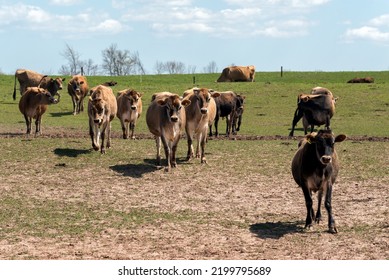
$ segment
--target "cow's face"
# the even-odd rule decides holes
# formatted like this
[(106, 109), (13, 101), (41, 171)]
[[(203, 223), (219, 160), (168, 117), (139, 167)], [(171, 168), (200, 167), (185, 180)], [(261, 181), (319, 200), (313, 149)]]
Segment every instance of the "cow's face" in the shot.
[(166, 107), (166, 113), (167, 111), (169, 121), (174, 122), (174, 123), (179, 121), (180, 117), (180, 111), (182, 110), (182, 106), (186, 107), (187, 106), (191, 103), (190, 101), (185, 99), (181, 101), (179, 96), (178, 95), (174, 95), (168, 97), (164, 99), (158, 100), (157, 103), (159, 106), (163, 106)]
[(104, 101), (100, 98), (98, 97), (92, 99), (90, 96), (91, 108), (91, 116), (93, 120), (94, 123), (98, 125), (101, 125), (103, 121), (105, 113), (105, 105)]
[(55, 104), (59, 102), (59, 100), (55, 99), (48, 90), (42, 89), (44, 88), (39, 88), (39, 92), (41, 97), (41, 100), (43, 104)]
[(208, 107), (212, 97), (215, 97), (220, 96), (220, 93), (216, 92), (210, 92), (206, 89), (194, 89), (194, 93), (196, 98), (198, 102), (197, 102), (201, 113), (203, 114), (207, 114), (208, 112)]
[(345, 134), (341, 134), (335, 137), (334, 136), (331, 131), (332, 130), (321, 130), (315, 135), (316, 134), (311, 134), (307, 136), (307, 140), (310, 144), (314, 143), (316, 146), (316, 155), (318, 160), (324, 165), (326, 165), (332, 162), (332, 158), (334, 153), (334, 146), (335, 142), (341, 142), (345, 140), (346, 138)]
[(137, 92), (134, 90), (130, 90), (130, 91), (126, 93), (125, 97), (126, 97), (130, 105), (130, 107), (132, 111), (136, 111), (138, 106), (139, 101), (142, 95), (142, 94)]

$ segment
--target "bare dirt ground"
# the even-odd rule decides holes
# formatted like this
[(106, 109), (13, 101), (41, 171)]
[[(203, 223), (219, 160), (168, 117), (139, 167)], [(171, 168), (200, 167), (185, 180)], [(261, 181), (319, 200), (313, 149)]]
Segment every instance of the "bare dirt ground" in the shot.
[[(18, 161), (5, 163), (2, 170), (18, 170), (12, 175), (4, 175), (0, 183), (0, 195), (7, 204), (0, 206), (0, 215), (11, 215), (11, 218), (3, 217), (7, 224), (0, 224), (0, 259), (279, 259), (389, 259), (389, 203), (387, 193), (388, 176), (374, 179), (351, 179), (344, 174), (339, 176), (333, 192), (333, 207), (339, 233), (335, 235), (327, 233), (326, 213), (323, 208), (323, 222), (307, 233), (303, 228), (306, 212), (302, 191), (295, 185), (288, 168), (274, 172), (262, 171), (261, 166), (277, 167), (273, 160), (265, 155), (253, 155), (252, 159), (243, 161), (239, 154), (243, 151), (233, 151), (228, 155), (216, 148), (217, 141), (210, 141), (207, 155), (209, 165), (201, 165), (197, 159), (190, 162), (179, 161), (179, 167), (169, 174), (154, 164), (154, 145), (146, 155), (141, 155), (143, 162), (131, 163), (137, 154), (128, 154), (128, 161), (105, 165), (82, 164), (82, 157), (90, 152), (82, 150), (74, 156), (80, 162), (73, 166), (68, 160), (69, 155), (63, 155), (64, 161), (58, 160), (58, 155), (49, 156), (44, 162), (38, 163)], [(70, 141), (83, 142), (86, 134), (75, 131), (46, 131), (44, 137), (63, 137)], [(243, 137), (236, 140), (258, 139), (271, 140), (287, 140), (283, 137)], [(353, 141), (379, 141), (388, 142), (387, 138), (353, 139)], [(22, 137), (19, 133), (9, 134), (2, 133), (0, 138), (14, 138)], [(23, 221), (30, 226), (22, 227), (14, 220)], [(285, 162), (290, 163), (291, 150), (285, 157)], [(253, 145), (261, 145), (261, 141), (253, 141)], [(150, 136), (139, 136), (146, 139)]]

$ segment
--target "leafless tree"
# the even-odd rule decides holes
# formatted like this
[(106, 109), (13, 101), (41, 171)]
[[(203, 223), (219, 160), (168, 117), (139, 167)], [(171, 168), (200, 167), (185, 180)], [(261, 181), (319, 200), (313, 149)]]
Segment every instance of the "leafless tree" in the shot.
[(106, 49), (102, 51), (103, 58), (103, 62), (102, 67), (108, 75), (114, 76), (118, 76), (134, 74), (144, 74), (145, 72), (143, 65), (140, 60), (138, 51), (133, 54), (128, 50), (119, 50), (116, 44), (112, 44), (111, 46)]
[(183, 62), (173, 61), (167, 61), (165, 64), (165, 71), (166, 71), (170, 74), (183, 74), (185, 71), (185, 65)]
[(207, 73), (217, 73), (218, 71), (217, 66), (215, 61), (211, 61), (205, 68), (204, 66), (204, 72)]
[(67, 64), (66, 65), (62, 65), (60, 69), (60, 73), (64, 75), (74, 75), (80, 72), (80, 62), (79, 58), (80, 56), (78, 52), (73, 48), (67, 44), (66, 45), (65, 50), (61, 55), (67, 60)]
[(155, 73), (158, 74), (163, 74), (165, 71), (165, 64), (163, 62), (157, 61), (156, 62), (154, 68), (155, 69)]
[(81, 66), (83, 70), (83, 74), (87, 76), (93, 76), (98, 74), (98, 65), (93, 63), (93, 60), (91, 59), (86, 60), (88, 61), (83, 61), (81, 62)]
[(194, 65), (188, 65), (187, 72), (189, 74), (194, 74), (196, 72), (196, 68), (198, 68)]

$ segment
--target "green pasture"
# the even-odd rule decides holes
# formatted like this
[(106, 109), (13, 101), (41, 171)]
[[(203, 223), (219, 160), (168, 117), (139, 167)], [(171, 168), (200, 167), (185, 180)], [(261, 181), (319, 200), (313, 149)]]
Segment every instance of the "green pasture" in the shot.
[[(156, 92), (169, 91), (180, 94), (185, 90), (192, 87), (195, 78), (195, 86), (211, 88), (217, 90), (232, 90), (246, 96), (245, 110), (240, 134), (247, 135), (262, 135), (266, 136), (279, 135), (288, 135), (296, 105), (296, 96), (302, 92), (309, 92), (312, 87), (319, 86), (328, 87), (338, 99), (335, 116), (333, 117), (331, 125), (335, 133), (342, 133), (355, 136), (389, 136), (389, 72), (285, 72), (282, 78), (278, 72), (256, 72), (256, 83), (214, 83), (219, 74), (169, 75), (157, 75), (110, 77), (88, 77), (88, 82), (91, 87), (103, 82), (114, 80), (119, 83), (113, 89), (115, 93), (125, 88), (133, 88), (143, 93), (143, 106), (144, 112), (139, 121), (136, 132), (148, 133), (144, 118), (151, 95)], [(0, 80), (0, 125), (4, 134), (8, 131), (12, 133), (21, 132), (25, 130), (24, 118), (18, 110), (19, 92), (16, 101), (12, 100), (14, 77), (10, 75), (1, 75)], [(43, 117), (42, 130), (46, 127), (57, 127), (88, 131), (87, 112), (73, 117), (71, 100), (67, 92), (65, 83), (60, 103), (50, 107)], [(375, 84), (350, 84), (346, 83), (350, 78), (370, 76), (375, 77)], [(113, 130), (121, 131), (118, 119), (113, 121)], [(300, 122), (297, 126), (296, 136), (302, 135), (302, 126)], [(219, 130), (224, 133), (225, 125), (223, 121)], [(71, 77), (66, 77), (68, 81)]]

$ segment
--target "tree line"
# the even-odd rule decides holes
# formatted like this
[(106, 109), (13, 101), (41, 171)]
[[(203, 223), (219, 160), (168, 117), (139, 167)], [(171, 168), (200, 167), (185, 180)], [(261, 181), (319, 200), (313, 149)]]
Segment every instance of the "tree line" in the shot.
[[(120, 50), (116, 44), (111, 45), (102, 51), (102, 65), (95, 64), (92, 59), (82, 60), (80, 55), (74, 48), (67, 44), (66, 45), (65, 50), (60, 54), (65, 58), (66, 62), (59, 70), (59, 74), (64, 75), (72, 75), (81, 74), (89, 76), (100, 75), (118, 76), (129, 75), (143, 75), (147, 73), (140, 58), (138, 51), (131, 52), (130, 50)], [(166, 62), (157, 61), (154, 66), (154, 74), (182, 74), (187, 73), (191, 74), (196, 73), (198, 67), (191, 65), (186, 66), (185, 63), (178, 61), (164, 61)], [(202, 73), (214, 73), (218, 72), (216, 62), (212, 61), (202, 69)]]

